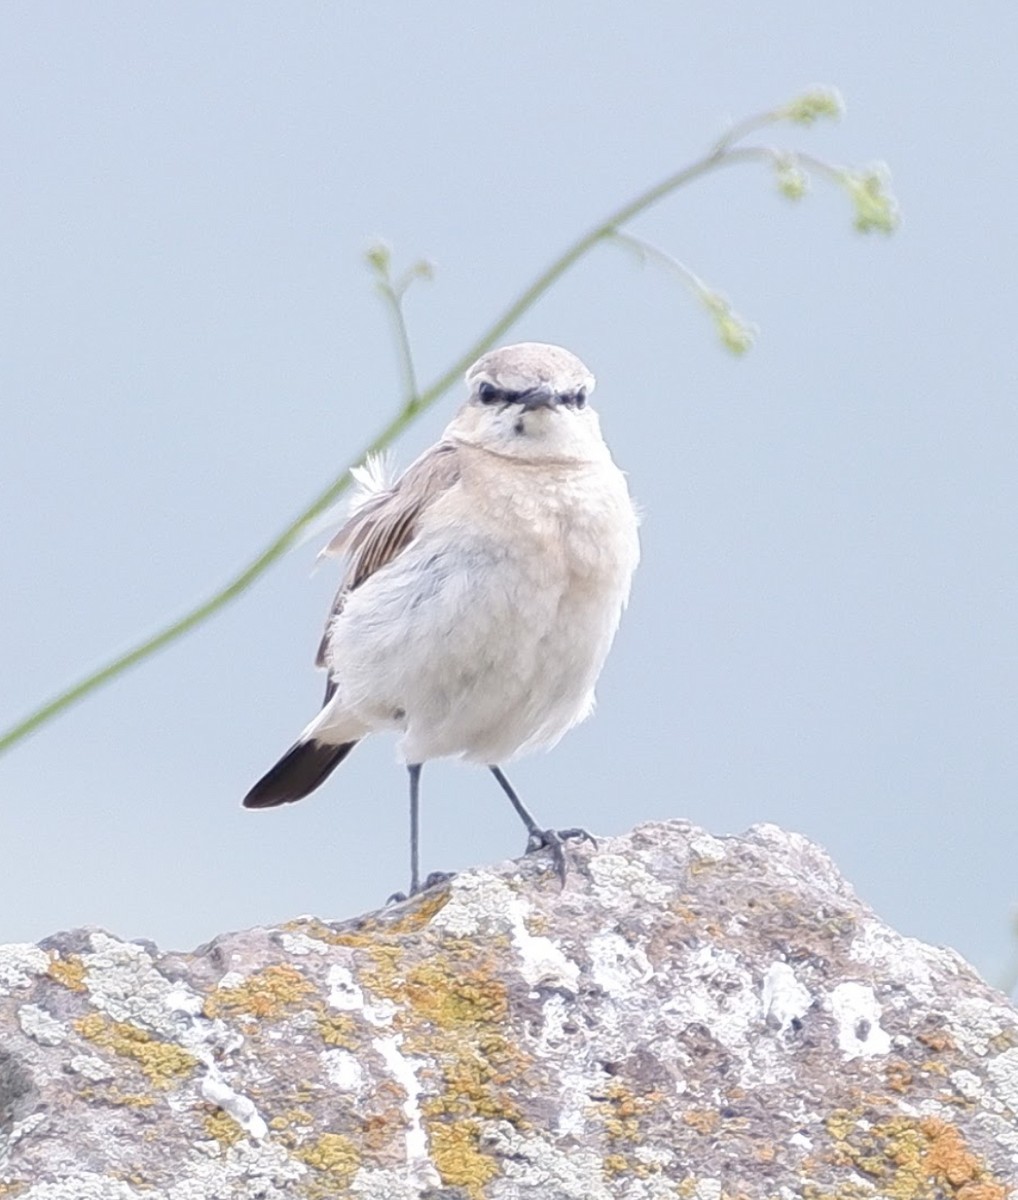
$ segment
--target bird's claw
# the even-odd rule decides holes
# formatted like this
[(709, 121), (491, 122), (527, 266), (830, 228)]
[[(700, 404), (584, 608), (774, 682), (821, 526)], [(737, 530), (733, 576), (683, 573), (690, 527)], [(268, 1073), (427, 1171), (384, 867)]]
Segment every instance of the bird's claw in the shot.
[(587, 830), (577, 827), (561, 830), (548, 829), (531, 831), (526, 850), (527, 854), (535, 853), (543, 849), (551, 849), (553, 865), (562, 885), (566, 883), (567, 865), (565, 850), (565, 842), (571, 839), (590, 842), (596, 850), (598, 841)]
[(409, 894), (401, 891), (392, 893), (386, 900), (386, 905), (401, 903), (430, 889), (446, 882), (453, 878), (456, 873), (436, 871), (429, 874), (422, 883), (412, 884)]

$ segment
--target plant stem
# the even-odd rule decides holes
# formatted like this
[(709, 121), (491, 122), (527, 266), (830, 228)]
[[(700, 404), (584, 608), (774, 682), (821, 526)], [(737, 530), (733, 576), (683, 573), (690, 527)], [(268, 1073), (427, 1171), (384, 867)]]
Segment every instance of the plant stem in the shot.
[(379, 291), (389, 310), (392, 323), (403, 384), (403, 397), (405, 406), (412, 407), (418, 403), (418, 388), (407, 326), (403, 309), (403, 296), (405, 292), (405, 286), (397, 291), (389, 282), (378, 284)]

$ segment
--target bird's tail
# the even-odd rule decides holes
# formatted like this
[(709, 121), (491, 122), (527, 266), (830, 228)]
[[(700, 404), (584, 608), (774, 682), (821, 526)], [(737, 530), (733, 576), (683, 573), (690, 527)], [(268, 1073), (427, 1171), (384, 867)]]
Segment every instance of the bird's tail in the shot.
[(302, 799), (316, 789), (345, 758), (356, 744), (356, 740), (336, 745), (303, 737), (254, 785), (242, 802), (245, 808), (266, 808)]

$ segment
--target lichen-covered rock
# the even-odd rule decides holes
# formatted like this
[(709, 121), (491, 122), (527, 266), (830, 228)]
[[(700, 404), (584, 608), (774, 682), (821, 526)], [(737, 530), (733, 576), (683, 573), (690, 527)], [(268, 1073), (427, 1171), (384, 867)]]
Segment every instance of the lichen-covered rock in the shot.
[(349, 1196), (369, 1200), (654, 1200), (680, 1196), (696, 1200), (1002, 1200), (1018, 1193), (1018, 1014), (956, 955), (898, 936), (860, 903), (823, 853), (802, 838), (765, 826), (720, 841), (683, 822), (643, 825), (627, 836), (571, 849), (571, 870), (564, 890), (543, 856), (466, 873), (404, 904), (340, 925), (309, 919), (222, 937), (192, 954), (167, 954), (93, 930), (59, 935), (39, 945), (0, 946), (0, 1196), (36, 1200), (199, 1200)]

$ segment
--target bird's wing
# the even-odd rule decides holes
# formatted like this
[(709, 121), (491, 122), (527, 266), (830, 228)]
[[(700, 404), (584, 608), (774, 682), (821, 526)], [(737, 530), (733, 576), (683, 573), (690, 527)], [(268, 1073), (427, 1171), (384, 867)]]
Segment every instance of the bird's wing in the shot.
[[(322, 556), (343, 556), (347, 559), (345, 572), (328, 618), (315, 661), (318, 667), (327, 667), (326, 655), (329, 633), (333, 620), (342, 610), (347, 594), (397, 557), (413, 540), (417, 533), (421, 515), (435, 500), (458, 481), (461, 472), (458, 447), (452, 442), (440, 442), (415, 461), (392, 487), (380, 492), (363, 502), (321, 552)], [(330, 699), (334, 686), (330, 678), (325, 699)]]

